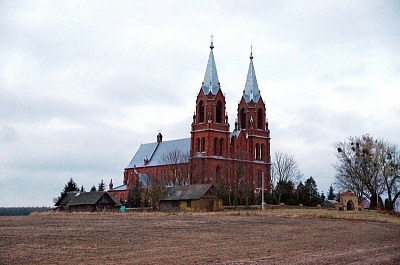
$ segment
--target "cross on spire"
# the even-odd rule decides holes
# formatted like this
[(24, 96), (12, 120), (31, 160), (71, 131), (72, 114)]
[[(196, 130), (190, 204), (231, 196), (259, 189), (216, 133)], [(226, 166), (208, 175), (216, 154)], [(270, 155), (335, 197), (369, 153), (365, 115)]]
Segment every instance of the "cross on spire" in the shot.
[(211, 39), (211, 42), (210, 49), (213, 49), (214, 48), (213, 43), (213, 39), (214, 35), (212, 34), (210, 35)]
[(252, 60), (253, 59), (252, 50), (253, 49), (253, 45), (250, 46), (251, 50), (251, 53), (249, 58)]

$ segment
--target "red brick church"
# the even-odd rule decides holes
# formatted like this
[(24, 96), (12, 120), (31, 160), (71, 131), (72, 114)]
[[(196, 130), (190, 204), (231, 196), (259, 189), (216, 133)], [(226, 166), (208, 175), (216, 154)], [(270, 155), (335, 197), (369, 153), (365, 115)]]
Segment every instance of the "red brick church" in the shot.
[(270, 133), (266, 116), (266, 108), (259, 89), (254, 68), (252, 52), (250, 56), (250, 62), (245, 85), (237, 110), (237, 117), (232, 132), (228, 120), (225, 97), (221, 89), (213, 52), (213, 42), (211, 42), (209, 56), (204, 79), (196, 99), (196, 107), (191, 125), (190, 138), (167, 141), (163, 141), (161, 133), (157, 134), (157, 141), (141, 145), (124, 171), (123, 185), (114, 188), (110, 182), (110, 192), (116, 195), (119, 199), (126, 200), (129, 189), (133, 187), (138, 178), (145, 187), (155, 183), (165, 186), (212, 183), (218, 188), (228, 193), (248, 191), (254, 195), (260, 191), (263, 175), (265, 176), (264, 189), (269, 189), (270, 177)]

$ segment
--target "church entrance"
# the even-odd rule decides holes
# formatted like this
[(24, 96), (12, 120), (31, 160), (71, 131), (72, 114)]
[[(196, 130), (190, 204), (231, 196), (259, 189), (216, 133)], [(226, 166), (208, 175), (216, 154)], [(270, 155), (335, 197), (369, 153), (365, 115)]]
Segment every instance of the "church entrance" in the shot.
[(346, 206), (347, 210), (347, 211), (351, 211), (355, 210), (355, 208), (354, 204), (352, 200), (349, 200), (347, 203), (347, 208)]

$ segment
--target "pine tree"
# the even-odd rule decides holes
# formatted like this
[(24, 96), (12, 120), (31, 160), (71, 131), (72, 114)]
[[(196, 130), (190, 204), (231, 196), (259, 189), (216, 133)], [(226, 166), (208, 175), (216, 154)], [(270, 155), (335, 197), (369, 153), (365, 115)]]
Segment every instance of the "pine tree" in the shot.
[(331, 184), (329, 189), (328, 192), (327, 196), (328, 200), (334, 200), (335, 198), (334, 190), (332, 184)]
[(85, 192), (85, 190), (83, 186), (83, 184), (80, 189), (80, 192)]
[(320, 204), (320, 197), (318, 193), (316, 181), (311, 177), (305, 181), (305, 185), (304, 185), (309, 197), (309, 199), (307, 205), (310, 206), (315, 206), (319, 204)]
[(308, 193), (303, 183), (301, 182), (300, 182), (297, 187), (296, 192), (298, 203), (298, 204), (307, 205), (308, 205), (308, 201), (309, 197)]
[(324, 193), (322, 190), (321, 195), (320, 197), (322, 202), (325, 201), (325, 197), (326, 198)]
[(65, 185), (64, 189), (61, 193), (61, 197), (62, 196), (67, 192), (75, 191), (79, 191), (78, 185), (74, 182), (73, 178), (70, 178), (66, 185)]
[(135, 186), (133, 188), (133, 207), (141, 207), (141, 184), (139, 178), (137, 178), (135, 184)]
[(103, 181), (103, 179), (102, 179), (98, 186), (98, 191), (104, 191), (105, 189), (105, 185)]
[(96, 192), (97, 191), (95, 185), (93, 185), (90, 191), (91, 192)]

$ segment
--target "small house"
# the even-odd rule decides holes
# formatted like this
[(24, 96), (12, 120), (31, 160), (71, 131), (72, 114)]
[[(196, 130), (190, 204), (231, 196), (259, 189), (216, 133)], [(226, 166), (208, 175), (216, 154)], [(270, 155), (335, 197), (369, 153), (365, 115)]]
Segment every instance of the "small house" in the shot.
[(167, 187), (163, 192), (160, 200), (159, 207), (161, 211), (214, 211), (222, 209), (222, 199), (218, 197), (215, 187), (211, 184), (197, 184), (195, 185), (190, 185)]
[(75, 195), (68, 204), (69, 211), (78, 212), (85, 212), (108, 211), (118, 211), (121, 205), (119, 201), (113, 196), (104, 191), (98, 191), (94, 192), (84, 192), (76, 193)]
[(65, 192), (58, 200), (55, 204), (56, 208), (57, 206), (56, 210), (60, 210), (61, 211), (65, 210), (69, 210), (68, 204), (72, 199), (78, 192), (79, 191), (72, 191), (70, 192)]

